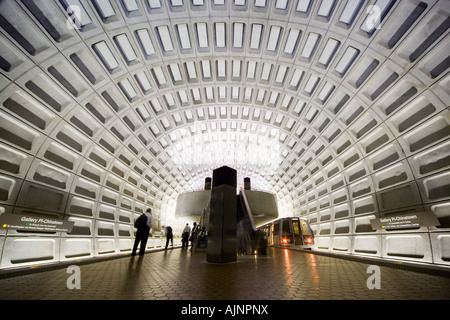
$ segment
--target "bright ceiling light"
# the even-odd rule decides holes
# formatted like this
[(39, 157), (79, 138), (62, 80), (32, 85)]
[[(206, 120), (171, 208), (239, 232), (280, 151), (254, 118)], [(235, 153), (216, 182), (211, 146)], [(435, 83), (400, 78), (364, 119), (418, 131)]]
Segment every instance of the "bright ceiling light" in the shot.
[(292, 54), (293, 53), (298, 41), (301, 31), (297, 29), (290, 29), (288, 37), (285, 45), (284, 52), (288, 54)]
[(301, 55), (303, 57), (307, 59), (310, 59), (312, 54), (313, 53), (315, 49), (319, 39), (320, 39), (320, 35), (316, 33), (310, 32), (309, 34)]
[(312, 93), (316, 87), (320, 79), (319, 77), (313, 74), (312, 74), (309, 79), (304, 89), (307, 93), (312, 94)]
[(94, 50), (98, 55), (107, 68), (107, 69), (111, 71), (119, 67), (119, 65), (117, 61), (106, 42), (105, 41), (101, 41), (99, 42), (94, 44), (93, 46)]
[(298, 87), (298, 86), (300, 82), (304, 72), (301, 70), (297, 69), (295, 70), (290, 83), (290, 86), (294, 87)]
[(253, 49), (259, 50), (262, 31), (263, 26), (260, 24), (253, 24), (252, 27), (251, 37), (250, 44), (250, 48)]
[(312, 0), (299, 0), (297, 4), (296, 11), (305, 13), (308, 12), (311, 1)]
[(124, 57), (128, 63), (132, 62), (136, 60), (137, 60), (137, 56), (126, 34), (120, 34), (120, 35), (113, 37), (116, 42)]
[(255, 0), (255, 7), (266, 7), (266, 0)]
[(161, 8), (161, 4), (160, 0), (148, 0), (148, 5), (149, 3), (150, 8), (154, 9)]
[(340, 16), (339, 21), (344, 23), (348, 25), (352, 24), (354, 19), (359, 11), (364, 1), (365, 0), (347, 0), (347, 2)]
[(217, 60), (217, 76), (220, 77), (226, 77), (226, 60), (222, 59), (218, 59), (220, 60)]
[(92, 20), (83, 5), (79, 0), (60, 0), (67, 12), (70, 16), (71, 19), (74, 19), (75, 23), (75, 25), (80, 27), (82, 29), (86, 26), (92, 24)]
[(193, 100), (196, 102), (200, 102), (201, 100), (201, 96), (199, 88), (193, 88), (192, 90), (191, 88), (192, 97), (193, 95)]
[(225, 23), (219, 22), (214, 24), (215, 26), (216, 45), (217, 48), (224, 48), (226, 45), (225, 36), (226, 38)]
[(130, 101), (134, 99), (137, 95), (137, 93), (131, 83), (128, 79), (125, 79), (119, 82), (119, 86)]
[(270, 63), (264, 63), (263, 65), (263, 69), (261, 75), (261, 79), (267, 81), (269, 80), (270, 75), (272, 67), (272, 64)]
[(201, 60), (202, 71), (203, 77), (206, 78), (211, 78), (212, 74), (211, 73), (211, 68), (210, 61), (208, 60), (203, 60), (202, 62)]
[(103, 19), (106, 19), (115, 15), (116, 15), (114, 9), (109, 0), (93, 0), (94, 4), (97, 9), (97, 10)]
[(242, 48), (243, 44), (243, 38), (244, 28), (244, 24), (242, 23), (234, 23), (233, 26), (233, 46), (237, 48)]
[(139, 72), (135, 74), (137, 75), (135, 76), (141, 87), (143, 92), (145, 93), (149, 91), (152, 88), (148, 78), (147, 79), (147, 75), (142, 71)]
[(187, 24), (178, 24), (177, 27), (177, 29), (181, 45), (182, 49), (187, 50), (187, 49), (191, 49), (191, 44)]
[(207, 27), (206, 23), (197, 23), (196, 25), (197, 29), (197, 33), (199, 46), (201, 48), (206, 48), (209, 46), (208, 41), (208, 36)]
[(205, 90), (206, 95), (206, 99), (212, 101), (214, 99), (214, 95), (213, 88), (211, 87), (206, 87)]
[(277, 48), (278, 42), (280, 35), (281, 31), (281, 27), (279, 26), (272, 26), (270, 30), (269, 40), (268, 41), (267, 50), (271, 51), (275, 51)]
[(330, 38), (327, 42), (319, 58), (318, 62), (327, 67), (329, 63), (333, 57), (336, 51), (340, 44), (340, 42), (334, 39)]
[(322, 103), (325, 102), (335, 88), (336, 87), (332, 84), (328, 82), (323, 86), (323, 87), (321, 91), (318, 95), (318, 99), (322, 101)]
[(136, 109), (140, 115), (143, 120), (146, 121), (149, 117), (150, 119), (150, 114), (146, 106), (145, 105), (141, 105), (142, 106), (138, 106)]
[(154, 47), (148, 31), (147, 29), (140, 29), (136, 31), (137, 36), (146, 55), (149, 56), (155, 54), (155, 49)]
[[(379, 26), (381, 22), (392, 6), (395, 2), (395, 0), (377, 0), (371, 8), (371, 9), (368, 13), (366, 18), (362, 24), (360, 28), (363, 31), (367, 32), (368, 34), (372, 34)], [(374, 20), (374, 16), (378, 18)]]
[(232, 67), (232, 75), (234, 78), (238, 78), (240, 77), (241, 65), (241, 60), (233, 60)]
[(192, 80), (197, 78), (197, 74), (195, 66), (195, 63), (191, 61), (187, 61), (189, 62), (186, 62), (186, 67), (188, 75), (188, 77)]
[(331, 13), (332, 10), (335, 3), (335, 0), (322, 0), (318, 11), (317, 13), (319, 16), (328, 17)]
[(177, 82), (182, 80), (181, 72), (179, 68), (178, 64), (174, 63), (175, 64), (169, 64), (169, 68), (171, 72), (172, 77), (175, 82)]
[(169, 30), (167, 26), (158, 26), (157, 28), (161, 43), (165, 52), (169, 52), (174, 50), (174, 49), (172, 41)]
[(342, 75), (346, 73), (346, 72), (350, 67), (351, 65), (355, 60), (359, 53), (359, 50), (351, 46), (349, 46), (344, 53), (344, 54), (339, 61), (335, 68), (336, 71)]
[(275, 80), (276, 82), (281, 84), (282, 82), (283, 84), (284, 80), (288, 67), (286, 66), (280, 66), (278, 69), (277, 74)]
[(185, 90), (181, 90), (177, 92), (179, 93), (178, 94), (181, 104), (184, 105), (188, 104), (189, 102), (188, 96)]
[(183, 6), (183, 0), (171, 0), (171, 3), (173, 7), (182, 6)]
[(136, 0), (122, 0), (123, 4), (124, 4), (125, 8), (128, 12), (132, 12), (140, 10)]
[(154, 98), (150, 100), (150, 103), (156, 115), (163, 111), (163, 108), (160, 102), (157, 98)]
[(247, 71), (247, 78), (249, 79), (253, 79), (255, 78), (256, 66), (256, 61), (250, 61), (248, 62)]
[(156, 67), (152, 69), (157, 81), (160, 86), (167, 84), (167, 82), (162, 69), (161, 67)]
[(288, 2), (288, 0), (277, 0), (276, 3), (275, 8), (278, 9), (285, 10), (287, 6)]

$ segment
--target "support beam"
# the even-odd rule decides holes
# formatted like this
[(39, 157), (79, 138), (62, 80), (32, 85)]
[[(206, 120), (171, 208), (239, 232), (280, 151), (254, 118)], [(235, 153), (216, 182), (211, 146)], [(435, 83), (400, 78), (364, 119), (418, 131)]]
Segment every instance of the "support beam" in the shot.
[(237, 214), (236, 179), (237, 175), (236, 170), (228, 167), (222, 167), (213, 171), (213, 186), (211, 191), (210, 216), (208, 234), (207, 261), (210, 262), (220, 263), (233, 262), (237, 260), (236, 252), (237, 244), (237, 240), (236, 236), (237, 228), (236, 224)]

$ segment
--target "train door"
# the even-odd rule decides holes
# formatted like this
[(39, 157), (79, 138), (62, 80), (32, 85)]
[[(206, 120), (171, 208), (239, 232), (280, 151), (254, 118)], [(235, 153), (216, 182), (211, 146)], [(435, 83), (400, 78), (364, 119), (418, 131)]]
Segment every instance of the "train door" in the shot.
[(290, 219), (283, 219), (281, 225), (282, 226), (281, 239), (282, 245), (291, 245), (292, 243), (292, 236)]
[(314, 236), (306, 220), (300, 220), (301, 226), (301, 232), (303, 237), (303, 241), (305, 245), (314, 245)]
[(294, 244), (297, 245), (303, 245), (303, 241), (302, 236), (300, 230), (300, 221), (297, 219), (292, 219), (292, 224), (294, 240)]
[(268, 245), (272, 245), (273, 241), (272, 242), (271, 230), (271, 228), (272, 230), (271, 225), (267, 225), (263, 227), (260, 230), (264, 233), (268, 243)]
[(280, 225), (279, 221), (275, 221), (272, 226), (273, 228), (272, 233), (273, 241), (273, 245), (276, 246), (280, 245)]

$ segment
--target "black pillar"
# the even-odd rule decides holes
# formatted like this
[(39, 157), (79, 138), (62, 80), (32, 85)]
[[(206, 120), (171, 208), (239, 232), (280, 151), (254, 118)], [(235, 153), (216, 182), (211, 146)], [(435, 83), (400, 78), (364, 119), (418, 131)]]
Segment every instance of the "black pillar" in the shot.
[(245, 177), (247, 178), (244, 178), (244, 190), (251, 190), (251, 182), (249, 177)]
[(204, 190), (211, 190), (211, 177), (207, 177), (206, 179), (205, 177), (205, 185)]
[(237, 217), (236, 180), (237, 174), (235, 169), (224, 166), (213, 171), (213, 186), (211, 192), (210, 213), (208, 235), (207, 261), (221, 263), (232, 262), (237, 260), (236, 252), (237, 246)]

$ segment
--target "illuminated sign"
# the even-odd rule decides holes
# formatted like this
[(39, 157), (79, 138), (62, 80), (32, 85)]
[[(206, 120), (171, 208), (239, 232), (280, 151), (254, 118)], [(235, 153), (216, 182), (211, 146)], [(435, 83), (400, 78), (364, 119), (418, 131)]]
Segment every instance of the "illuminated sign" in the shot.
[(383, 229), (387, 230), (400, 229), (404, 229), (417, 228), (425, 226), (439, 226), (440, 224), (436, 216), (431, 212), (418, 212), (416, 213), (407, 214), (403, 215), (393, 216), (370, 220), (371, 225), (374, 230)]
[(12, 229), (20, 231), (27, 231), (50, 232), (65, 232), (70, 233), (74, 225), (73, 221), (62, 220), (49, 217), (40, 216), (36, 216), (17, 214), (10, 214), (4, 213), (0, 215), (0, 229)]

